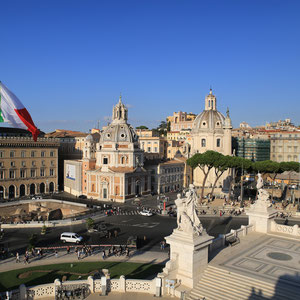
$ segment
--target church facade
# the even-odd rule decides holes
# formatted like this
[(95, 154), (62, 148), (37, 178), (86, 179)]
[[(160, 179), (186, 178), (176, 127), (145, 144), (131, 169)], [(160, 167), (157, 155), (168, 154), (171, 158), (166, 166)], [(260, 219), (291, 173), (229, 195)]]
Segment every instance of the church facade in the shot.
[(122, 102), (120, 97), (119, 101), (113, 108), (112, 121), (101, 134), (99, 143), (94, 142), (92, 134), (86, 137), (85, 146), (83, 150), (83, 159), (79, 161), (70, 160), (65, 162), (65, 186), (64, 190), (75, 195), (85, 195), (90, 198), (106, 201), (124, 202), (128, 199), (138, 195), (150, 194), (151, 189), (151, 185), (149, 173), (144, 167), (144, 151), (139, 147), (138, 138), (132, 126), (127, 123), (128, 117), (128, 110)]
[[(205, 108), (196, 118), (193, 125), (189, 142), (190, 145), (187, 145), (189, 156), (190, 157), (196, 153), (203, 153), (208, 150), (218, 151), (224, 155), (232, 155), (232, 125), (228, 108), (225, 116), (217, 110), (217, 99), (215, 95), (214, 96), (211, 89), (209, 93), (205, 98)], [(203, 181), (204, 174), (199, 168), (195, 168), (193, 176), (194, 184), (197, 186), (201, 186)], [(211, 170), (206, 181), (206, 186), (211, 186), (215, 180), (215, 175), (214, 170)], [(223, 180), (229, 175), (229, 171), (226, 171), (220, 178), (217, 183), (217, 186), (223, 185)]]

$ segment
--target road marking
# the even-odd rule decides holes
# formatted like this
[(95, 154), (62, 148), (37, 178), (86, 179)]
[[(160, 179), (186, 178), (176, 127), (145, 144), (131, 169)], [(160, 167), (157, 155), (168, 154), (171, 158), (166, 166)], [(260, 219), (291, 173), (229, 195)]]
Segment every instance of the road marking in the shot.
[(141, 223), (137, 224), (133, 224), (132, 226), (136, 227), (147, 228), (153, 228), (157, 226), (158, 225), (160, 224), (158, 223)]

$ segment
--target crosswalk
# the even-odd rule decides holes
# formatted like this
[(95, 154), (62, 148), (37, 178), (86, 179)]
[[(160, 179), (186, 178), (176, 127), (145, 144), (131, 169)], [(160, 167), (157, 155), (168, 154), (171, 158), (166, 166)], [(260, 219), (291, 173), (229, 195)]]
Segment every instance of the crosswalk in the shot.
[(128, 216), (133, 215), (140, 215), (140, 212), (137, 210), (134, 210), (130, 211), (122, 211), (116, 212), (112, 215), (130, 215)]

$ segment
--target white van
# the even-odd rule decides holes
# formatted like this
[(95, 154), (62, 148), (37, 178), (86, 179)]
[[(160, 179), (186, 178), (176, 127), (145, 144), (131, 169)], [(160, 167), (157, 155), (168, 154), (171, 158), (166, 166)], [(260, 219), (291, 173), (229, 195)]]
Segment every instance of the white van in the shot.
[(65, 232), (61, 234), (60, 239), (62, 241), (65, 243), (65, 242), (69, 242), (79, 244), (83, 239), (82, 237), (75, 233), (69, 232)]

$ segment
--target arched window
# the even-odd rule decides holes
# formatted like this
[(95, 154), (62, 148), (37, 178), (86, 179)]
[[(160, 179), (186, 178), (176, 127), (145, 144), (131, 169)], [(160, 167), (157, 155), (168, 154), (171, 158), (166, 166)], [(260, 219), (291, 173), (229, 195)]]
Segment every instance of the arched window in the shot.
[(121, 156), (121, 164), (125, 164), (126, 157), (125, 159), (124, 155), (122, 158)]
[(202, 147), (206, 147), (206, 139), (202, 138), (204, 139), (201, 139), (201, 145)]
[(213, 107), (213, 100), (211, 100), (211, 107)]

